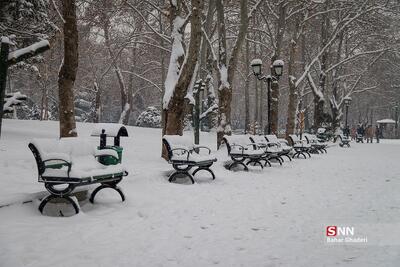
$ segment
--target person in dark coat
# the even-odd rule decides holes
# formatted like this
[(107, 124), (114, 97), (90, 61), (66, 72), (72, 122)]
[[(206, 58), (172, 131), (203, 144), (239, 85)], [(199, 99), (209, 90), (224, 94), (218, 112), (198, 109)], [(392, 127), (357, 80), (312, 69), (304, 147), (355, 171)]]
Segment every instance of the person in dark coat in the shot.
[(381, 132), (380, 127), (379, 128), (377, 124), (375, 129), (375, 133), (376, 139), (378, 144), (379, 142)]

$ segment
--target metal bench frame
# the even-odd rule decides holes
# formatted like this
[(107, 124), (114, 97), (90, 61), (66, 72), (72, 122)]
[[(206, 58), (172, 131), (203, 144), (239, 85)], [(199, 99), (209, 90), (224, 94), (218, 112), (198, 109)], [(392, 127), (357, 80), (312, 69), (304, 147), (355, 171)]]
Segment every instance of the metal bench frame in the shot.
[(327, 153), (326, 147), (327, 147), (326, 145), (319, 143), (318, 139), (312, 139), (308, 138), (310, 137), (309, 135), (305, 135), (305, 137), (307, 141), (308, 144), (310, 144), (312, 149), (310, 151), (311, 153), (318, 154), (323, 153)]
[[(278, 154), (280, 157), (283, 163), (284, 161), (283, 157), (285, 157), (291, 161), (292, 161), (292, 157), (289, 156), (291, 155), (289, 155), (291, 151), (290, 150), (284, 151), (286, 150), (281, 150), (283, 151), (278, 153)], [(267, 141), (271, 143), (275, 143), (281, 147), (282, 146), (281, 142), (283, 142), (277, 138), (275, 139), (278, 141), (273, 140), (269, 140), (267, 136), (264, 136), (264, 137)], [(284, 140), (286, 145), (287, 141), (285, 140)]]
[[(297, 140), (295, 141), (292, 136), (293, 135), (289, 135), (290, 140), (291, 139), (293, 146), (293, 150), (294, 148), (295, 152), (292, 157), (295, 158), (295, 157), (300, 158), (301, 155), (302, 157), (303, 155), (304, 159), (306, 159), (308, 155), (309, 159), (311, 156), (310, 152), (311, 148), (303, 146), (303, 140)], [(301, 144), (301, 146), (297, 146), (296, 148), (296, 144)]]
[(279, 147), (279, 144), (271, 142), (268, 142), (264, 136), (264, 138), (265, 142), (259, 143), (258, 143), (254, 140), (252, 136), (249, 137), (249, 138), (251, 142), (258, 146), (262, 149), (264, 149), (265, 153), (263, 159), (265, 162), (264, 166), (268, 166), (267, 165), (271, 167), (271, 160), (276, 160), (282, 167), (282, 165), (284, 161), (281, 155), (282, 152), (269, 152), (266, 150), (270, 147)]
[[(172, 149), (168, 141), (164, 137), (162, 140), (165, 147), (168, 153), (168, 163), (172, 164), (175, 171), (170, 175), (168, 181), (172, 182), (176, 180), (177, 176), (183, 175), (189, 178), (193, 185), (195, 182), (194, 177), (196, 173), (200, 171), (200, 170), (204, 170), (208, 172), (212, 175), (212, 180), (215, 180), (215, 175), (210, 168), (216, 160), (208, 160), (197, 162), (188, 160), (191, 153), (199, 153), (200, 149), (204, 149), (208, 151), (208, 154), (211, 154), (211, 149), (205, 146), (194, 146), (194, 149), (190, 150), (183, 148), (174, 148)], [(186, 160), (173, 160), (174, 151), (181, 151), (182, 154), (187, 155)], [(189, 172), (192, 168), (197, 168), (190, 174)]]
[[(53, 199), (60, 198), (64, 199), (72, 205), (77, 215), (79, 212), (79, 206), (70, 196), (76, 187), (100, 183), (100, 184), (91, 194), (89, 200), (92, 204), (96, 195), (101, 189), (110, 188), (118, 192), (122, 200), (125, 201), (125, 196), (121, 189), (117, 185), (123, 178), (123, 176), (127, 176), (128, 172), (125, 171), (120, 173), (113, 173), (96, 177), (80, 178), (69, 177), (69, 175), (72, 165), (71, 163), (62, 159), (48, 159), (43, 161), (39, 151), (34, 144), (30, 143), (28, 146), (32, 152), (36, 161), (38, 169), (38, 181), (44, 183), (46, 190), (51, 194), (42, 200), (39, 206), (39, 211), (43, 214), (43, 210), (47, 203)], [(68, 177), (56, 177), (42, 176), (46, 169), (49, 168), (53, 169), (62, 167), (63, 166), (68, 166)], [(56, 185), (69, 185), (63, 189), (55, 188)], [(56, 164), (47, 164), (52, 162)], [(98, 157), (103, 155), (99, 155)]]
[[(231, 158), (233, 162), (229, 164), (228, 169), (230, 170), (235, 166), (239, 166), (239, 165), (243, 166), (245, 171), (248, 171), (248, 165), (253, 164), (253, 166), (258, 165), (263, 169), (265, 165), (260, 162), (267, 159), (264, 156), (264, 154), (256, 155), (247, 154), (244, 152), (250, 148), (248, 147), (255, 149), (262, 149), (256, 144), (247, 144), (247, 146), (246, 147), (240, 144), (230, 144), (228, 140), (225, 138), (223, 138), (223, 142), (227, 145), (228, 154)], [(232, 153), (232, 148), (235, 147), (239, 147), (242, 153)]]

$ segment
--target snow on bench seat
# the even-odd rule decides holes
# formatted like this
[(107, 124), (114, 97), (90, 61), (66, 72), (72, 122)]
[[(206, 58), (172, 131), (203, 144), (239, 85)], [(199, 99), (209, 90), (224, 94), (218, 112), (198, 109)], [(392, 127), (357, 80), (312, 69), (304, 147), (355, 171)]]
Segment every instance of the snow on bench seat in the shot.
[[(100, 176), (124, 173), (127, 170), (120, 164), (106, 166), (97, 161), (96, 157), (105, 155), (109, 156), (118, 157), (117, 152), (111, 149), (98, 150), (87, 141), (76, 138), (63, 138), (59, 140), (53, 139), (34, 139), (31, 142), (38, 150), (43, 161), (47, 161), (44, 166), (50, 166), (58, 164), (65, 165), (60, 168), (46, 168), (42, 175), (42, 178), (50, 177), (81, 178), (79, 179), (90, 178), (95, 178)], [(67, 163), (71, 164), (69, 172)]]

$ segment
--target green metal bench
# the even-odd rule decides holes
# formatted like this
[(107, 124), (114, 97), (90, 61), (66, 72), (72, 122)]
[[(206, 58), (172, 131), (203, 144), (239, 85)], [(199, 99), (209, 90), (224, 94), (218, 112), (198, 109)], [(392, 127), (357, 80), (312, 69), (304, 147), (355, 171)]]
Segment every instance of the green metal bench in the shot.
[(86, 141), (80, 140), (77, 138), (65, 138), (60, 140), (50, 139), (35, 139), (30, 142), (28, 146), (35, 158), (38, 170), (38, 181), (44, 183), (45, 187), (50, 195), (43, 199), (39, 206), (39, 210), (42, 214), (44, 208), (49, 201), (56, 198), (63, 198), (73, 206), (76, 213), (79, 213), (79, 206), (70, 196), (76, 187), (94, 184), (100, 184), (91, 194), (89, 200), (93, 203), (96, 195), (99, 191), (105, 188), (111, 188), (118, 192), (124, 202), (125, 197), (122, 191), (117, 185), (128, 173), (120, 163), (108, 166), (99, 162), (97, 158), (106, 156), (115, 158), (116, 162), (120, 162), (117, 153), (113, 150), (109, 149), (97, 150)]

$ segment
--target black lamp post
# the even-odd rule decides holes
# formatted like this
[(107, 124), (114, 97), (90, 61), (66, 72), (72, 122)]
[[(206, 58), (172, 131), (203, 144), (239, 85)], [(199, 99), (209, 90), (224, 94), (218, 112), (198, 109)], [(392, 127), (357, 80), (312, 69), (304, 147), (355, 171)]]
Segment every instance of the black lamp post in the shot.
[(252, 66), (253, 74), (258, 78), (256, 79), (261, 80), (267, 83), (267, 95), (268, 99), (267, 102), (268, 124), (268, 134), (271, 134), (271, 85), (272, 81), (277, 81), (283, 73), (283, 69), (284, 63), (282, 60), (275, 60), (272, 65), (271, 68), (271, 75), (262, 75), (262, 60), (260, 59), (254, 59), (251, 63), (251, 68)]
[(345, 134), (348, 138), (349, 135), (348, 122), (348, 110), (352, 100), (352, 98), (348, 96), (347, 95), (344, 99), (344, 103), (346, 107), (345, 124)]
[(201, 106), (201, 93), (205, 88), (205, 84), (201, 78), (200, 80), (198, 80), (194, 86), (194, 91), (193, 91), (195, 98), (195, 103), (194, 122), (194, 134), (195, 144), (199, 144), (200, 128), (200, 124), (201, 118), (200, 120)]

